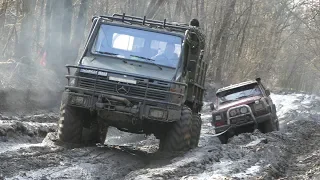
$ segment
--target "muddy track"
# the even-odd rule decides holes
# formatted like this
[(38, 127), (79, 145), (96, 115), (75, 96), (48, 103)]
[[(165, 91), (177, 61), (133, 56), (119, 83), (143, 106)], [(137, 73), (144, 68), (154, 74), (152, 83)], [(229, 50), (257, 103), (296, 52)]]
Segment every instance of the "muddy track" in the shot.
[[(0, 116), (0, 177), (4, 177), (8, 179), (73, 179), (121, 179), (130, 172), (145, 167), (156, 154), (149, 152), (155, 152), (158, 144), (154, 144), (153, 139), (149, 140), (143, 136), (128, 137), (132, 135), (119, 132), (112, 132), (116, 130), (111, 129), (112, 136), (109, 139), (109, 143), (114, 144), (121, 135), (124, 142), (127, 138), (126, 144), (119, 145), (115, 145), (87, 147), (73, 147), (66, 145), (62, 145), (56, 143), (56, 130), (57, 114), (43, 114), (39, 115), (33, 115), (21, 117), (7, 116)], [(132, 146), (132, 143), (136, 143), (136, 146)]]
[(230, 139), (229, 143), (225, 145), (220, 144), (217, 137), (213, 137), (214, 131), (210, 124), (210, 113), (207, 103), (204, 108), (202, 117), (203, 121), (199, 147), (186, 153), (165, 154), (157, 151), (159, 142), (152, 136), (147, 137), (125, 133), (112, 129), (108, 132), (107, 145), (90, 147), (72, 147), (56, 143), (56, 123), (58, 115), (54, 113), (24, 116), (8, 116), (0, 115), (0, 176), (9, 179), (191, 179), (304, 179), (319, 179), (320, 165), (320, 98), (304, 95), (288, 94), (290, 95), (273, 95), (277, 105), (280, 121), (281, 131), (263, 134), (258, 131), (242, 134)]

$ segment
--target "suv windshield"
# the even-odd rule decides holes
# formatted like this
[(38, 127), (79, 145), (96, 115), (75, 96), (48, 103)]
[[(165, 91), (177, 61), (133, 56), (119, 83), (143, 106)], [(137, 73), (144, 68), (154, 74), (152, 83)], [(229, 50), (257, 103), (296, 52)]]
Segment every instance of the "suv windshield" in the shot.
[(225, 91), (221, 92), (217, 94), (219, 104), (222, 104), (238, 100), (244, 98), (249, 97), (262, 95), (262, 93), (258, 85), (259, 84), (252, 84), (244, 86), (243, 86)]
[(95, 40), (95, 42), (92, 48), (92, 53), (97, 54), (101, 54), (109, 56), (115, 56), (128, 59), (145, 62), (149, 62), (157, 64), (162, 66), (166, 66), (176, 68), (180, 57), (181, 51), (182, 38), (174, 35), (164, 34), (148, 31), (131, 28), (109, 25), (104, 24), (100, 26), (99, 32)]

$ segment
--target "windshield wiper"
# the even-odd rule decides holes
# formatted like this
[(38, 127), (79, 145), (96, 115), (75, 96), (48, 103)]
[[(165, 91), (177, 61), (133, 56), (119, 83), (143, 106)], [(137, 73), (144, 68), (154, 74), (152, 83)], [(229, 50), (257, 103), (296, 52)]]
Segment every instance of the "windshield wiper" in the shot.
[(103, 54), (115, 56), (119, 55), (119, 54), (107, 52), (101, 51), (94, 51), (100, 54)]
[(162, 70), (162, 67), (154, 62), (155, 60), (141, 56), (131, 55), (129, 56), (134, 57), (142, 59), (150, 62), (155, 65), (161, 70)]
[(135, 57), (139, 58), (150, 61), (155, 61), (155, 60), (148, 58), (142, 56), (130, 55), (131, 57)]

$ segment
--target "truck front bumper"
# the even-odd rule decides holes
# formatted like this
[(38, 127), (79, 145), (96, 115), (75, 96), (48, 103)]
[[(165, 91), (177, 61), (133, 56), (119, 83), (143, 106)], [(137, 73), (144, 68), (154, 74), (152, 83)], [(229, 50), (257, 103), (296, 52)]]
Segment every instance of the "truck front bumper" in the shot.
[(130, 101), (125, 98), (115, 96), (101, 95), (97, 97), (96, 96), (88, 95), (83, 94), (74, 92), (64, 92), (63, 96), (68, 96), (68, 105), (83, 108), (97, 111), (100, 116), (105, 119), (109, 119), (106, 117), (114, 117), (110, 120), (116, 120), (117, 115), (125, 116), (137, 120), (147, 119), (159, 121), (171, 122), (179, 120), (178, 117), (180, 117), (181, 112), (181, 108), (178, 107), (174, 108), (166, 106), (168, 108), (159, 107), (155, 105), (151, 105), (140, 103), (136, 104), (132, 104)]

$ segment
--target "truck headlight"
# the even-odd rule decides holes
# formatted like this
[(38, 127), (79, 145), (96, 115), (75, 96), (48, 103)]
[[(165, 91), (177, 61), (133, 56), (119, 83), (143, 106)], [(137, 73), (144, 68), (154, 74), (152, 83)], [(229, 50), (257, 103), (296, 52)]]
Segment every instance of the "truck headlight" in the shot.
[(80, 96), (72, 96), (71, 103), (75, 105), (83, 105), (84, 103), (84, 97)]
[(165, 118), (166, 114), (166, 111), (158, 109), (150, 109), (149, 113), (149, 117), (158, 118)]
[(243, 115), (244, 114), (248, 113), (248, 109), (246, 107), (242, 107), (241, 109), (240, 107), (240, 111)]

